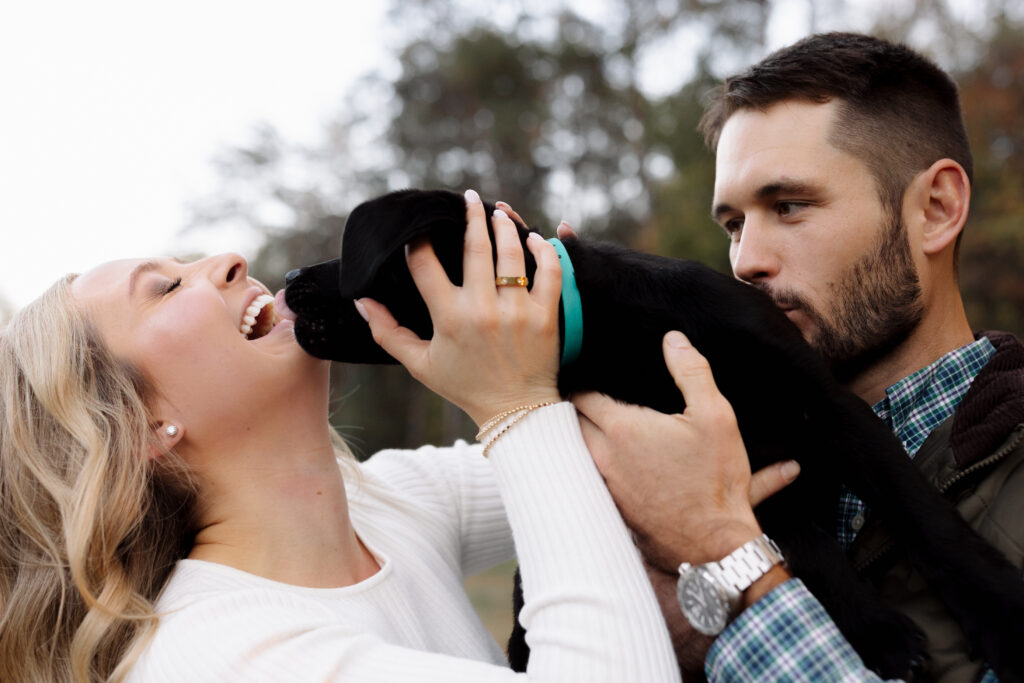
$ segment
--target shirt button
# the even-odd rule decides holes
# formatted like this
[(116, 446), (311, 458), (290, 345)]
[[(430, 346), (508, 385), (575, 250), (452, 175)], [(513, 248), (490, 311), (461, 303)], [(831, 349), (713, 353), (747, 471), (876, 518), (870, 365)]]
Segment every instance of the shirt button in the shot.
[(850, 523), (850, 527), (855, 531), (859, 531), (863, 526), (865, 522), (865, 518), (862, 513), (858, 513), (851, 519)]

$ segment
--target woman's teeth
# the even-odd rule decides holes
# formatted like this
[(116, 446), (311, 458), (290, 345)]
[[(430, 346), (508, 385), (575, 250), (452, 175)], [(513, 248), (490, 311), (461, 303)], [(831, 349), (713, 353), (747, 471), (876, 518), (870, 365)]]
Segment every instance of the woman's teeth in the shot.
[(270, 331), (274, 325), (276, 316), (274, 312), (273, 297), (263, 293), (255, 299), (246, 309), (239, 329), (241, 333), (251, 340), (261, 337)]

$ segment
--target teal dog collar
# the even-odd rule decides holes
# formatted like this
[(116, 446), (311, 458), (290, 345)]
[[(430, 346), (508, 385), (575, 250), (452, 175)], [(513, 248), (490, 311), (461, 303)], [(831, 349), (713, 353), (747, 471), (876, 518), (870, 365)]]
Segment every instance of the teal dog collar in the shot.
[(576, 284), (574, 270), (568, 253), (561, 241), (557, 237), (546, 240), (554, 245), (560, 261), (562, 281), (561, 300), (564, 324), (564, 337), (561, 361), (562, 367), (576, 360), (580, 354), (583, 338), (583, 320), (581, 300), (580, 294)]

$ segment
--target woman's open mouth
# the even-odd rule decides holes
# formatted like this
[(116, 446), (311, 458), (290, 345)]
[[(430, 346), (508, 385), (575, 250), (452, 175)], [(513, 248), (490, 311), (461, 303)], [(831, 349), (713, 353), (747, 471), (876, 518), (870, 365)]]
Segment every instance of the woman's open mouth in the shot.
[(256, 340), (268, 334), (273, 328), (277, 321), (277, 317), (274, 306), (273, 297), (267, 294), (261, 294), (248, 306), (243, 316), (239, 329), (242, 334), (249, 340)]

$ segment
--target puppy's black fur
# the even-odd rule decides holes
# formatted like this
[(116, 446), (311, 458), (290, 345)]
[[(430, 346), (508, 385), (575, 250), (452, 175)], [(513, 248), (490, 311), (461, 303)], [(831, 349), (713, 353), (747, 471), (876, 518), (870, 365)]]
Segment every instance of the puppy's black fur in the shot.
[[(981, 657), (1005, 680), (1018, 680), (1024, 670), (1024, 586), (1013, 567), (968, 527), (954, 510), (918, 473), (898, 441), (865, 403), (836, 383), (829, 370), (768, 296), (749, 286), (695, 262), (651, 256), (613, 245), (566, 240), (583, 305), (584, 338), (580, 358), (560, 370), (559, 389), (563, 394), (594, 389), (616, 398), (671, 413), (684, 410), (684, 401), (664, 365), (660, 339), (670, 329), (682, 330), (710, 363), (718, 386), (734, 409), (754, 470), (788, 457), (800, 461), (802, 473), (795, 483), (759, 507), (757, 514), (764, 529), (782, 548), (792, 571), (806, 582), (868, 665), (886, 677), (905, 676), (924, 660), (924, 644), (919, 630), (907, 617), (885, 605), (851, 567), (835, 538), (837, 498), (844, 483), (880, 517), (898, 545), (956, 616)], [(340, 258), (290, 273), (286, 303), (299, 315), (294, 327), (298, 341), (313, 356), (353, 363), (395, 363), (373, 340), (366, 324), (355, 310), (351, 300), (367, 295), (386, 305), (400, 323), (428, 339), (432, 334), (431, 319), (406, 267), (403, 246), (415, 238), (427, 235), (453, 283), (460, 284), (465, 213), (464, 198), (449, 192), (406, 190), (360, 204), (348, 217)], [(522, 669), (528, 652), (519, 632), (509, 647), (514, 666)], [(527, 274), (532, 278), (536, 265), (527, 250)]]

